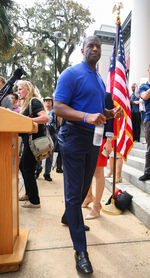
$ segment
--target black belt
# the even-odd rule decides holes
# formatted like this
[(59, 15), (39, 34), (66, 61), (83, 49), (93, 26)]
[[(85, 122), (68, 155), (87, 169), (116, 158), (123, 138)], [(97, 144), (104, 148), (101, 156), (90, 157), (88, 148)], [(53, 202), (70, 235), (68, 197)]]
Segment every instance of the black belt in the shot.
[(83, 126), (82, 126), (79, 124), (73, 122), (67, 121), (65, 121), (66, 124), (76, 127), (83, 130), (87, 131), (91, 133), (94, 133), (94, 129)]

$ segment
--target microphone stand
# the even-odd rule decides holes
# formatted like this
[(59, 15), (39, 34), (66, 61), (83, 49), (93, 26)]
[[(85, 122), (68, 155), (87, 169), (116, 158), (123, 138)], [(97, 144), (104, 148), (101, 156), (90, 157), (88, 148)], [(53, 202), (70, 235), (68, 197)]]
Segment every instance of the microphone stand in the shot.
[[(3, 90), (3, 94), (1, 96), (0, 94), (0, 105), (1, 107), (1, 103), (4, 98), (9, 92), (12, 88), (14, 86), (12, 84), (8, 84), (6, 88)], [(1, 90), (0, 89), (0, 93), (1, 95)], [(5, 86), (5, 85), (4, 84), (4, 86)]]

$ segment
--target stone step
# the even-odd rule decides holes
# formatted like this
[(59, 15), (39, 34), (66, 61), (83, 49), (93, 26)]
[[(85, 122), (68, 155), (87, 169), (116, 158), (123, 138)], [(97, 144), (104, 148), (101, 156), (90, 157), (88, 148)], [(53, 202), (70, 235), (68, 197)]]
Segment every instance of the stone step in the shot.
[(127, 162), (124, 162), (124, 164), (131, 166), (139, 170), (144, 171), (145, 159), (143, 158), (136, 157), (129, 154), (127, 158)]
[[(122, 183), (116, 183), (115, 188), (116, 189), (121, 189), (122, 191), (126, 191), (133, 196), (132, 202), (130, 207), (129, 208), (130, 211), (139, 219), (149, 228), (150, 228), (150, 195), (142, 190), (138, 188), (124, 178)], [(113, 189), (112, 178), (105, 178), (105, 185), (107, 189), (108, 189), (111, 193)], [(106, 167), (105, 170), (105, 176), (108, 172), (108, 170)], [(150, 186), (150, 181), (149, 183), (149, 188)]]
[(127, 181), (140, 189), (146, 193), (150, 194), (150, 180), (144, 182), (140, 181), (139, 182), (139, 177), (143, 175), (144, 173), (144, 172), (134, 168), (133, 167), (128, 165), (124, 163), (123, 166), (122, 171), (122, 175)]
[(146, 151), (147, 147), (147, 145), (145, 142), (144, 144), (141, 142), (134, 142), (133, 145), (133, 149), (136, 149), (134, 148), (144, 150)]
[[(134, 148), (132, 148), (128, 156), (130, 155), (133, 156), (141, 158), (145, 159), (143, 158), (145, 158), (145, 154), (146, 150), (142, 149)], [(128, 160), (128, 157), (127, 158)]]
[[(143, 175), (144, 173), (144, 172), (137, 169), (133, 167), (128, 165), (125, 163), (123, 163), (122, 172), (122, 177), (126, 179), (126, 181), (130, 183), (134, 186), (140, 189), (144, 192), (150, 194), (150, 180), (144, 182), (140, 181), (139, 182), (139, 177)], [(107, 168), (108, 170), (109, 168), (109, 162)]]
[[(139, 177), (143, 175), (144, 174), (145, 156), (147, 145), (142, 143), (146, 140), (143, 138), (144, 139), (139, 142), (134, 142), (134, 145), (127, 158), (127, 162), (123, 162), (122, 172), (123, 182), (121, 183), (116, 183), (115, 188), (118, 189), (125, 190), (133, 196), (132, 203), (129, 209), (135, 216), (139, 219), (149, 228), (150, 228), (150, 180), (143, 182), (139, 181)], [(108, 189), (112, 192), (113, 184), (112, 185), (113, 179), (114, 178), (106, 178), (105, 180), (105, 184)], [(108, 165), (105, 169), (105, 176), (108, 172), (109, 166), (109, 162)]]

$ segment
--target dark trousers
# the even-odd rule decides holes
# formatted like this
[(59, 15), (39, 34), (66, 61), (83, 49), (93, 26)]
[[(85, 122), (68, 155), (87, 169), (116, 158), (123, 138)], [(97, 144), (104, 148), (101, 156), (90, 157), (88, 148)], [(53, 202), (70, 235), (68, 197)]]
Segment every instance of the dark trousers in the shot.
[(145, 135), (147, 146), (147, 150), (145, 156), (145, 166), (144, 173), (146, 174), (150, 174), (150, 121), (146, 121), (145, 123), (144, 121), (144, 127)]
[(35, 176), (36, 165), (37, 161), (36, 162), (35, 158), (30, 149), (28, 142), (25, 142), (22, 154), (20, 161), (19, 167), (23, 177), (24, 181), (25, 188), (26, 192), (26, 195), (28, 195), (30, 202), (34, 204), (39, 204), (40, 202), (39, 197), (37, 184)]
[(58, 137), (60, 150), (63, 164), (64, 182), (65, 202), (66, 208), (66, 212), (71, 236), (75, 250), (80, 252), (82, 251), (86, 251), (87, 248), (86, 243), (86, 238), (85, 234), (83, 216), (81, 207), (89, 189), (94, 173), (96, 166), (99, 151), (99, 147), (93, 146), (93, 133), (88, 132), (72, 126), (66, 124), (60, 128)]
[(137, 141), (140, 142), (140, 138), (141, 126), (141, 114), (139, 111), (138, 113), (132, 112), (132, 119), (133, 135), (133, 141)]
[(42, 161), (38, 161), (40, 162), (36, 162), (36, 173), (39, 174), (42, 172), (42, 167), (43, 169), (42, 165)]
[(56, 163), (57, 167), (57, 170), (62, 170), (62, 162), (60, 150), (59, 149)]
[(45, 164), (45, 168), (44, 175), (50, 175), (52, 166), (53, 154), (58, 144), (57, 141), (58, 141), (57, 138), (56, 134), (52, 134), (54, 135), (51, 135), (52, 141), (53, 139), (54, 147), (54, 148), (52, 152), (52, 158), (48, 157), (47, 159), (46, 157)]

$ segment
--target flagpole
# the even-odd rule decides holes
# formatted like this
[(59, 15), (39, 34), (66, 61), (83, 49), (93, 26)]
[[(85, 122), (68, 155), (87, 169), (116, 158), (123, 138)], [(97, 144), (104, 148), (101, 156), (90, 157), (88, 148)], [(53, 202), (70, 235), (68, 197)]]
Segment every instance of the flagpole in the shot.
[[(105, 205), (102, 207), (102, 211), (105, 213), (109, 214), (118, 215), (122, 213), (122, 211), (118, 209), (115, 205), (115, 192), (116, 174), (116, 161), (117, 143), (117, 138), (115, 138), (114, 141), (114, 153), (113, 170), (113, 185), (112, 196), (111, 201), (109, 205)], [(118, 49), (118, 39), (119, 33), (118, 22), (120, 22), (120, 9), (123, 8), (123, 4), (120, 2), (113, 7), (113, 12), (117, 11), (117, 23), (116, 21), (117, 26), (116, 37), (115, 54), (115, 70), (116, 68), (116, 61)], [(116, 119), (117, 121), (119, 120), (117, 119)]]
[[(112, 198), (115, 199), (115, 192), (116, 176), (116, 160), (117, 144), (117, 137), (114, 141), (114, 154), (113, 169), (113, 183)], [(117, 10), (117, 20), (116, 25), (117, 23), (116, 39), (115, 55), (115, 70), (116, 68), (116, 60), (118, 49), (118, 38), (119, 34), (118, 29), (119, 31), (118, 24), (118, 19), (120, 19), (120, 9), (122, 6), (120, 2), (117, 7), (116, 4), (113, 9), (113, 11)], [(115, 120), (118, 121), (118, 119)]]

